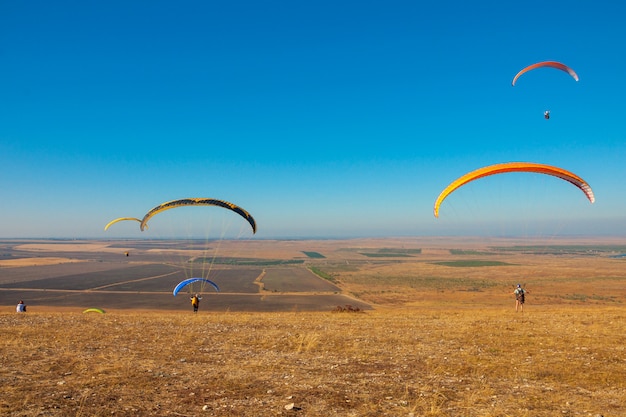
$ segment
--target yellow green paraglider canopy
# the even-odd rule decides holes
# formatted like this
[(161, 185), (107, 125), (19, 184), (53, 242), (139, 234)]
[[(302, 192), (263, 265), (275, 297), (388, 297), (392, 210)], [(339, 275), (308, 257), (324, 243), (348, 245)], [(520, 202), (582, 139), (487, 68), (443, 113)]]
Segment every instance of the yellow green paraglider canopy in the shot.
[(96, 312), (101, 314), (105, 314), (105, 311), (103, 309), (97, 308), (89, 308), (85, 310), (84, 309), (83, 313)]

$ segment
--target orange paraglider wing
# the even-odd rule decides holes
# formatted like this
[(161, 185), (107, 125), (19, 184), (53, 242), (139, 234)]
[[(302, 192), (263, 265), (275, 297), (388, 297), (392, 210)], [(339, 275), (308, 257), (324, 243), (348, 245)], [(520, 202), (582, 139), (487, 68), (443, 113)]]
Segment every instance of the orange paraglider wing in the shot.
[(448, 185), (440, 194), (436, 200), (434, 207), (434, 213), (435, 217), (439, 217), (439, 209), (442, 202), (447, 196), (460, 187), (474, 180), (488, 176), (497, 174), (513, 172), (527, 172), (551, 175), (562, 179), (569, 182), (582, 190), (591, 203), (595, 203), (595, 198), (592, 190), (588, 183), (578, 176), (564, 169), (553, 166), (543, 164), (524, 162), (511, 162), (492, 165), (481, 168), (466, 174), (457, 179)]
[(515, 75), (512, 82), (512, 86), (514, 86), (518, 78), (523, 74), (534, 69), (542, 67), (550, 67), (554, 68), (559, 69), (566, 72), (571, 76), (577, 81), (579, 81), (579, 77), (573, 69), (566, 65), (562, 63), (554, 61), (546, 61), (533, 64), (524, 68)]

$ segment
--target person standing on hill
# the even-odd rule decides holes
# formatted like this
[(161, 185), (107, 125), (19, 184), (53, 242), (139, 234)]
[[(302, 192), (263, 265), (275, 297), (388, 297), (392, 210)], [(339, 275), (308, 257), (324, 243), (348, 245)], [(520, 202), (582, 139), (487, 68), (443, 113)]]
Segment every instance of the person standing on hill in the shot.
[(517, 286), (513, 293), (515, 296), (516, 302), (515, 309), (517, 313), (518, 309), (522, 312), (523, 312), (523, 308), (525, 301), (525, 295), (526, 291), (522, 288), (521, 284), (517, 284)]
[(26, 306), (22, 300), (20, 300), (16, 307), (16, 312), (18, 313), (22, 313), (26, 312)]
[(199, 306), (199, 300), (203, 299), (197, 295), (199, 294), (196, 294), (190, 298), (191, 300), (191, 305), (192, 303), (194, 313), (197, 313)]

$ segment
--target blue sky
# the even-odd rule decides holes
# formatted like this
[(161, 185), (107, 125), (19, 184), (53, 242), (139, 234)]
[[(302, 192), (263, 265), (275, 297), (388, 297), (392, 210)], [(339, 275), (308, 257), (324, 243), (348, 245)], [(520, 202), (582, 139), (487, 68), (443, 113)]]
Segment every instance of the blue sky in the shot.
[[(623, 234), (626, 230), (626, 196), (624, 192), (626, 141), (624, 110), (626, 59), (626, 4), (611, 2), (394, 1), (294, 2), (211, 1), (149, 2), (34, 1), (0, 3), (0, 175), (2, 182), (0, 237), (142, 237), (135, 224), (125, 223), (104, 233), (103, 226), (117, 216), (139, 217), (160, 202), (188, 197), (211, 197), (230, 201), (247, 209), (258, 220), (257, 238), (488, 234), (506, 224), (507, 233), (516, 233), (516, 220), (524, 216), (525, 226), (545, 231), (556, 221), (560, 234)], [(445, 200), (438, 220), (431, 213), (437, 194), (452, 180), (481, 166), (508, 161), (531, 161), (559, 166), (582, 176), (593, 188), (597, 201), (591, 206), (580, 192), (563, 181), (530, 174), (509, 174), (476, 182)], [(528, 72), (512, 87), (511, 78), (524, 66), (543, 60), (557, 60), (572, 66), (581, 78), (577, 83), (564, 72), (546, 68)], [(542, 118), (545, 109), (551, 110), (551, 120)]]

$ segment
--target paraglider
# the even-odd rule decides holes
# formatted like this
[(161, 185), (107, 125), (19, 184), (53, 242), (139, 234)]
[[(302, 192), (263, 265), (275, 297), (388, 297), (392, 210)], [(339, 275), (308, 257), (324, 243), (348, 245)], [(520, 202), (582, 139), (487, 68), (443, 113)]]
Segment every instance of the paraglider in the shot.
[(83, 311), (83, 313), (85, 313), (96, 312), (101, 314), (105, 314), (105, 311), (103, 309), (97, 308), (89, 308)]
[(176, 296), (180, 290), (188, 285), (196, 282), (200, 282), (207, 283), (214, 287), (217, 292), (220, 292), (219, 288), (216, 283), (204, 278), (190, 278), (182, 281), (178, 284), (176, 286), (173, 291), (173, 295)]
[[(512, 81), (512, 86), (515, 86), (516, 82), (520, 76), (529, 71), (533, 70), (537, 68), (546, 67), (558, 69), (562, 71), (567, 72), (575, 81), (579, 81), (579, 77), (573, 69), (566, 65), (562, 63), (554, 61), (544, 61), (534, 64), (530, 65), (524, 68), (516, 74)], [(550, 118), (550, 111), (546, 110), (544, 113), (544, 119), (549, 120)]]
[(574, 78), (575, 81), (579, 81), (579, 77), (573, 69), (566, 65), (562, 63), (554, 61), (544, 61), (534, 64), (530, 65), (524, 68), (516, 74), (512, 81), (512, 86), (515, 86), (516, 81), (520, 76), (529, 71), (542, 67), (549, 67), (558, 69), (567, 72), (570, 76)]
[(140, 229), (143, 231), (147, 226), (148, 220), (160, 212), (174, 208), (189, 206), (216, 206), (228, 209), (238, 214), (246, 220), (251, 226), (253, 233), (256, 233), (256, 223), (253, 217), (244, 209), (232, 203), (226, 201), (206, 198), (189, 198), (185, 199), (182, 199), (166, 202), (155, 207), (146, 214), (140, 222)]
[(474, 180), (488, 176), (497, 174), (513, 172), (527, 172), (545, 174), (557, 177), (569, 182), (581, 190), (592, 204), (595, 200), (593, 192), (588, 183), (578, 176), (564, 169), (553, 166), (543, 164), (524, 162), (511, 162), (509, 163), (504, 163), (487, 166), (468, 173), (455, 180), (446, 187), (439, 195), (434, 205), (434, 213), (435, 217), (439, 217), (439, 209), (442, 202), (447, 196), (460, 187)]
[(194, 313), (197, 313), (199, 308), (199, 301), (203, 298), (196, 294), (191, 297), (190, 298), (191, 303), (193, 308)]
[[(104, 228), (105, 231), (112, 225), (119, 222), (124, 221), (136, 221), (140, 223), (141, 223), (141, 220), (137, 218), (131, 217), (120, 217), (109, 222)], [(144, 228), (140, 229), (143, 230), (143, 229)]]

